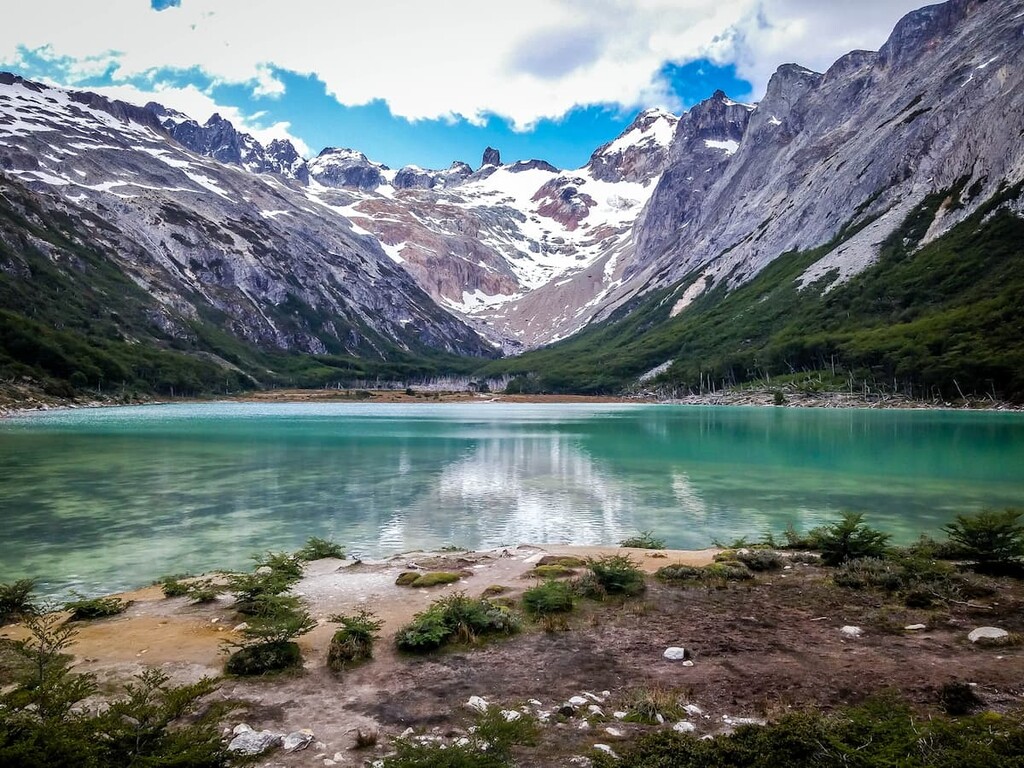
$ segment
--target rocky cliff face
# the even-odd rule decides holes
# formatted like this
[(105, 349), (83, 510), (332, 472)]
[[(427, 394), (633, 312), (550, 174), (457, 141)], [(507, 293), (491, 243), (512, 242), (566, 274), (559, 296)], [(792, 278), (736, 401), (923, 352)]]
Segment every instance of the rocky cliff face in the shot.
[(926, 196), (960, 185), (969, 192), (963, 204), (941, 206), (923, 242), (927, 243), (969, 215), (1004, 183), (1017, 183), (1024, 175), (1024, 6), (1020, 0), (1002, 3), (956, 0), (914, 12), (902, 20), (878, 53), (856, 51), (840, 59), (823, 75), (792, 65), (782, 65), (770, 81), (765, 98), (736, 127), (735, 146), (701, 177), (692, 142), (678, 134), (669, 165), (637, 226), (637, 247), (617, 294), (604, 307), (606, 312), (627, 296), (692, 275), (697, 283), (679, 297), (677, 312), (714, 284), (741, 285), (786, 251), (804, 250), (828, 243), (842, 231), (862, 231), (838, 245), (802, 277), (807, 284), (828, 275), (828, 284), (847, 279), (876, 261), (881, 243)]
[[(437, 349), (460, 353), (488, 354), (490, 348), (464, 324), (438, 306), (381, 250), (376, 240), (358, 233), (336, 212), (309, 199), (300, 186), (271, 175), (257, 175), (235, 167), (267, 160), (262, 148), (240, 139), (224, 120), (212, 119), (204, 126), (175, 119), (182, 136), (228, 158), (229, 165), (191, 152), (173, 139), (153, 111), (31, 83), (11, 75), (0, 75), (0, 181), (12, 181), (36, 194), (37, 204), (81, 223), (91, 247), (107, 254), (111, 262), (156, 300), (151, 319), (167, 336), (190, 335), (194, 322), (215, 320), (227, 332), (264, 348), (383, 357), (398, 349)], [(290, 153), (278, 147), (275, 155), (285, 164)]]

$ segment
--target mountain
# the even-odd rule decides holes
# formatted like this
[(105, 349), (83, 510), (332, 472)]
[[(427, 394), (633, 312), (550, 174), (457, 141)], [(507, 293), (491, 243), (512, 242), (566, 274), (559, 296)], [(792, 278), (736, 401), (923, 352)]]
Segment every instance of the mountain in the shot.
[[(0, 233), (0, 307), (60, 329), (70, 323), (88, 336), (87, 315), (122, 317), (123, 299), (130, 292), (139, 302), (126, 319), (104, 323), (104, 337), (190, 347), (198, 352), (224, 354), (225, 348), (202, 340), (215, 333), (262, 351), (345, 356), (383, 362), (429, 354), (494, 355), (493, 348), (450, 313), (437, 306), (372, 238), (358, 232), (341, 215), (306, 195), (298, 172), (294, 181), (260, 172), (287, 158), (289, 147), (276, 146), (270, 154), (215, 116), (204, 125), (96, 96), (45, 86), (0, 74), (0, 176), (6, 219)], [(70, 294), (92, 295), (97, 301), (73, 319), (64, 315), (65, 306), (50, 294), (60, 286)], [(190, 142), (201, 143), (210, 158), (191, 152), (172, 137), (161, 117)]]
[(532, 375), (541, 388), (606, 391), (635, 385), (638, 379), (682, 390), (824, 370), (839, 387), (870, 381), (946, 398), (964, 391), (1024, 398), (1020, 273), (1024, 272), (1024, 196), (1024, 2), (951, 1), (908, 14), (878, 52), (854, 51), (821, 74), (788, 63), (772, 76), (764, 100), (752, 107), (734, 104), (719, 93), (680, 118), (665, 170), (633, 230), (634, 242), (614, 276), (608, 276), (590, 327), (566, 343), (493, 367)]
[[(506, 162), (489, 146), (476, 169), (458, 159), (444, 169), (390, 168), (355, 149), (332, 147), (307, 160), (286, 140), (264, 145), (216, 115), (201, 123), (157, 104), (135, 106), (0, 75), (0, 173), (8, 215), (0, 236), (0, 307), (63, 332), (68, 321), (81, 334), (113, 305), (118, 319), (102, 322), (106, 339), (139, 340), (208, 361), (238, 342), (263, 355), (291, 353), (387, 363), (447, 355), (483, 357), (553, 346), (486, 366), (483, 371), (523, 374), (531, 388), (610, 391), (646, 384), (687, 389), (826, 367), (858, 381), (879, 378), (947, 391), (966, 382), (976, 391), (1014, 391), (1018, 345), (1002, 331), (1020, 323), (1005, 301), (1023, 261), (1018, 230), (1024, 174), (1024, 0), (953, 0), (908, 14), (879, 51), (852, 51), (821, 74), (792, 63), (778, 67), (761, 102), (744, 105), (719, 91), (681, 115), (647, 109), (578, 169), (559, 169), (541, 159)], [(55, 271), (67, 293), (84, 288), (91, 301), (66, 317), (34, 276)], [(78, 247), (118, 286), (134, 286), (131, 312), (94, 270), (75, 271)], [(249, 355), (239, 369), (251, 375), (277, 366)], [(951, 349), (939, 330), (960, 339)]]

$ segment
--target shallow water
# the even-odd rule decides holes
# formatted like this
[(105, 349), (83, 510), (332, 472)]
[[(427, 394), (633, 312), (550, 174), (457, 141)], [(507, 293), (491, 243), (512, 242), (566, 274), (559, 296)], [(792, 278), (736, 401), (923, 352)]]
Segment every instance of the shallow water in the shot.
[(864, 511), (870, 523), (907, 542), (923, 531), (933, 532), (959, 512), (1024, 505), (1024, 415), (1000, 413), (558, 404), (480, 404), (198, 404), (48, 412), (0, 421), (0, 581), (35, 575), (47, 594), (96, 593), (148, 583), (162, 574), (244, 566), (255, 551), (297, 549), (311, 534), (336, 539), (364, 557), (450, 544), (478, 548), (529, 542), (611, 544), (638, 530), (652, 530), (674, 547), (692, 548), (794, 525), (802, 530), (833, 519), (840, 510)]

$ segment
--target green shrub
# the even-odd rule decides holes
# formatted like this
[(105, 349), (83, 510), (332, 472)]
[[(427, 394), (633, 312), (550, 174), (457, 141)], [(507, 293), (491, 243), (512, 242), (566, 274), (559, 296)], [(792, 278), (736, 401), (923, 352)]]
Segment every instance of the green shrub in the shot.
[(655, 537), (652, 531), (642, 531), (638, 534), (620, 541), (619, 546), (625, 548), (634, 548), (660, 550), (666, 548), (666, 542), (662, 539)]
[(530, 571), (524, 574), (524, 578), (541, 578), (545, 579), (571, 577), (576, 575), (576, 569), (570, 567), (559, 565), (538, 565)]
[(982, 567), (1005, 565), (1019, 561), (1024, 555), (1024, 525), (1019, 521), (1024, 512), (1012, 509), (1007, 509), (1000, 512), (985, 510), (973, 515), (958, 515), (954, 522), (943, 528), (952, 542), (960, 547), (965, 558), (973, 561)]
[(230, 654), (225, 665), (225, 672), (238, 676), (258, 676), (302, 667), (302, 653), (297, 643), (290, 641), (278, 641), (244, 646)]
[(580, 597), (595, 600), (603, 600), (608, 594), (604, 587), (598, 578), (593, 572), (588, 570), (570, 582), (574, 593)]
[(25, 674), (13, 688), (0, 695), (0, 765), (15, 767), (72, 766), (79, 768), (97, 768), (137, 766), (177, 766), (181, 768), (227, 768), (230, 757), (219, 734), (218, 721), (227, 714), (228, 704), (203, 701), (217, 686), (209, 677), (186, 686), (169, 686), (167, 675), (154, 669), (141, 673), (98, 715), (95, 708), (82, 705), (96, 690), (94, 678), (74, 672), (67, 652), (74, 640), (75, 630), (54, 616), (29, 618), (30, 638), (17, 646), (27, 662)]
[(993, 766), (1020, 767), (1021, 746), (1024, 742), (1024, 718), (1019, 711), (1006, 716), (989, 713), (952, 720), (941, 716), (923, 718), (895, 697), (884, 697), (826, 715), (816, 711), (788, 713), (765, 726), (741, 726), (731, 733), (705, 739), (664, 730), (640, 737), (629, 745), (616, 747), (622, 759), (616, 760), (605, 754), (593, 754), (594, 768), (774, 768), (780, 766), (803, 768), (898, 766), (902, 768), (949, 768)]
[(537, 566), (546, 566), (551, 565), (562, 566), (572, 568), (577, 568), (585, 566), (585, 561), (579, 557), (560, 555), (545, 555), (537, 562)]
[(877, 558), (868, 557), (845, 561), (840, 564), (833, 576), (833, 582), (838, 586), (857, 590), (872, 588), (880, 588), (890, 592), (899, 591), (905, 584), (900, 569), (897, 563)]
[(821, 549), (822, 541), (825, 534), (825, 529), (820, 527), (813, 529), (805, 534), (799, 531), (790, 522), (783, 534), (786, 541), (785, 549), (804, 551)]
[(73, 621), (88, 620), (113, 616), (124, 613), (133, 601), (125, 601), (118, 598), (104, 598), (81, 599), (67, 603), (63, 609), (71, 613), (69, 620)]
[(175, 578), (171, 578), (164, 581), (161, 585), (163, 593), (166, 598), (172, 598), (185, 596), (188, 593), (189, 585)]
[(302, 661), (301, 652), (294, 639), (312, 630), (317, 624), (306, 611), (293, 608), (271, 616), (252, 618), (242, 632), (243, 639), (239, 641), (227, 641), (223, 644), (230, 654), (225, 666), (227, 673), (238, 675), (261, 675), (301, 666)]
[(474, 599), (466, 597), (463, 593), (454, 593), (434, 602), (427, 610), (416, 615), (411, 623), (398, 632), (396, 643), (400, 650), (415, 652), (432, 651), (452, 642), (471, 643), (481, 636), (515, 633), (520, 629), (519, 621), (513, 614), (485, 599)]
[(345, 551), (343, 547), (335, 542), (327, 539), (316, 537), (310, 537), (302, 548), (295, 553), (295, 557), (303, 561), (312, 561), (327, 558), (345, 559)]
[(885, 554), (886, 544), (890, 536), (872, 528), (863, 523), (863, 515), (859, 513), (844, 512), (838, 522), (824, 527), (820, 536), (820, 546), (823, 562), (829, 566), (837, 566), (844, 561), (871, 557), (881, 557)]
[(462, 574), (451, 572), (438, 571), (424, 573), (420, 575), (408, 585), (414, 588), (425, 588), (454, 583), (458, 581), (462, 578)]
[(256, 564), (256, 570), (269, 568), (272, 576), (294, 583), (301, 579), (303, 571), (303, 561), (296, 555), (288, 553), (278, 553), (268, 552), (262, 555), (256, 555), (252, 558)]
[(371, 659), (373, 654), (373, 644), (384, 623), (371, 612), (363, 609), (352, 615), (339, 614), (331, 616), (329, 620), (343, 625), (333, 636), (328, 651), (327, 664), (332, 670), (339, 671), (349, 664)]
[(746, 581), (754, 578), (753, 574), (744, 564), (734, 561), (725, 561), (711, 564), (707, 566), (697, 567), (678, 564), (661, 567), (655, 574), (655, 578), (666, 583), (674, 584), (699, 583), (713, 581)]
[(679, 696), (673, 692), (657, 687), (639, 687), (629, 691), (621, 698), (621, 706), (627, 712), (626, 721), (638, 723), (655, 724), (662, 720), (677, 720), (684, 717), (686, 713), (680, 703)]
[(285, 571), (274, 570), (270, 565), (268, 569), (261, 573), (256, 572), (231, 575), (228, 580), (228, 590), (235, 595), (234, 607), (238, 612), (248, 616), (268, 616), (297, 607), (297, 598), (284, 594), (298, 579), (290, 569)]
[(626, 555), (607, 555), (599, 558), (588, 558), (587, 566), (606, 593), (611, 595), (620, 594), (630, 596), (641, 594), (646, 588), (643, 571)]
[(570, 584), (560, 581), (551, 580), (527, 589), (523, 594), (522, 599), (523, 606), (527, 612), (534, 616), (541, 616), (550, 614), (571, 612), (574, 606), (573, 597), (573, 590)]
[(32, 594), (35, 588), (35, 581), (31, 579), (21, 579), (8, 584), (0, 584), (0, 625), (36, 613), (36, 608), (32, 599)]
[(497, 708), (492, 708), (477, 717), (474, 726), (470, 728), (471, 736), (464, 741), (443, 741), (408, 739), (399, 739), (392, 743), (396, 752), (380, 761), (383, 768), (509, 768), (513, 767), (512, 752), (515, 746), (535, 743), (538, 729), (536, 721), (531, 715), (524, 715), (517, 720), (507, 721)]
[(778, 552), (768, 549), (750, 549), (741, 551), (736, 554), (736, 560), (744, 565), (751, 570), (759, 572), (782, 569), (787, 562)]

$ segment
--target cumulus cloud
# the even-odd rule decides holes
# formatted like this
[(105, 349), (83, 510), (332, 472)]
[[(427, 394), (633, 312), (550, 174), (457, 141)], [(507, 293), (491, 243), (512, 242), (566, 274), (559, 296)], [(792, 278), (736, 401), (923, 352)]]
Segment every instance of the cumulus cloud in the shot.
[(461, 117), (480, 124), (492, 113), (510, 119), (518, 128), (528, 128), (541, 118), (559, 118), (574, 107), (598, 104), (679, 106), (662, 74), (665, 64), (708, 58), (719, 64), (735, 64), (740, 75), (752, 81), (757, 99), (777, 65), (791, 60), (821, 70), (851, 48), (878, 48), (897, 19), (923, 0), (859, 0), (858, 4), (824, 0), (519, 0), (505, 3), (470, 0), (349, 0), (329, 3), (318, 0), (191, 0), (146, 2), (139, 0), (35, 0), (7, 9), (0, 33), (0, 64), (16, 68), (24, 52), (43, 50), (69, 61), (68, 78), (84, 78), (97, 71), (110, 71), (118, 83), (163, 69), (198, 69), (218, 83), (246, 84), (255, 96), (281, 96), (285, 86), (274, 75), (275, 68), (319, 77), (339, 103), (352, 106), (383, 99), (394, 114), (411, 120)]

